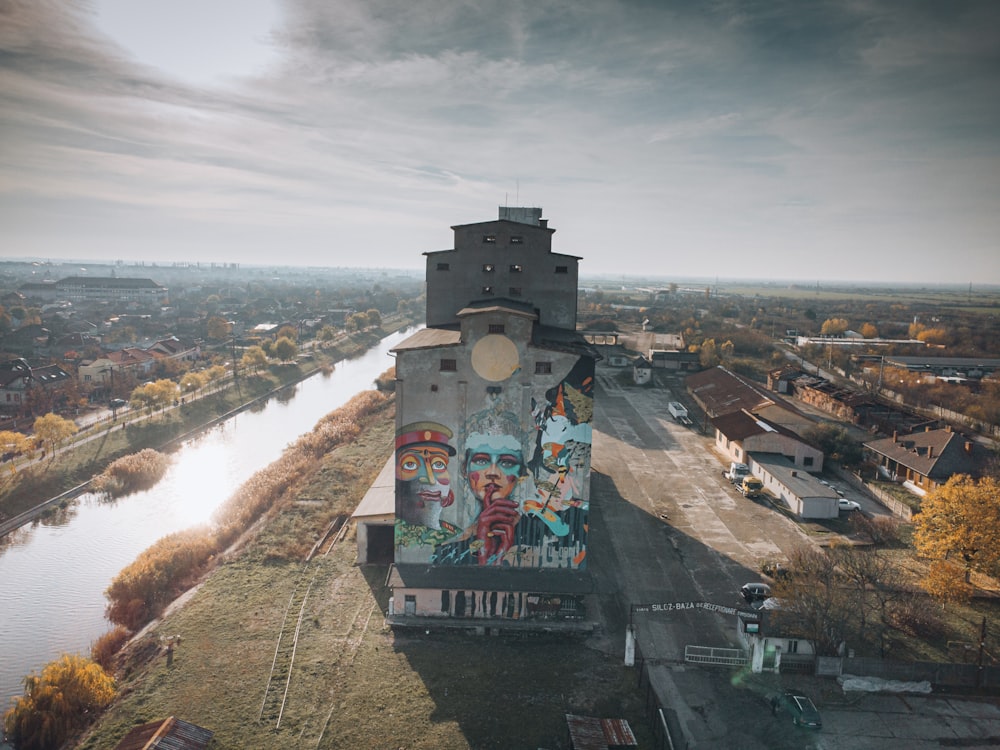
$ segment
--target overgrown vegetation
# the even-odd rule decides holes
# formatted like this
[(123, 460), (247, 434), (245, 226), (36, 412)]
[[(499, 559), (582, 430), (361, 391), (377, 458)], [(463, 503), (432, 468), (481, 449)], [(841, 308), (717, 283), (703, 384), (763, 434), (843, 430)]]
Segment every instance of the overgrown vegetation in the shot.
[(68, 738), (92, 720), (95, 714), (110, 704), (116, 693), (114, 680), (100, 665), (89, 659), (76, 655), (65, 655), (45, 666), (40, 675), (32, 674), (25, 678), (25, 692), (4, 715), (4, 731), (20, 750), (50, 750), (61, 747)]
[(104, 494), (111, 498), (147, 489), (153, 486), (162, 478), (170, 464), (169, 456), (148, 447), (137, 453), (122, 457), (111, 464), (99, 475), (92, 480), (90, 488), (95, 492)]
[[(385, 407), (388, 397), (376, 391), (365, 391), (352, 398), (348, 403), (320, 420), (312, 431), (301, 437), (275, 462), (254, 474), (215, 512), (213, 525), (193, 528), (169, 535), (159, 540), (116, 576), (106, 591), (108, 601), (107, 616), (110, 621), (134, 631), (162, 613), (164, 607), (203, 574), (213, 558), (231, 544), (264, 514), (275, 506), (313, 463), (327, 452), (356, 438), (364, 424)], [(300, 540), (282, 553), (300, 557), (304, 545), (307, 552), (312, 542)]]

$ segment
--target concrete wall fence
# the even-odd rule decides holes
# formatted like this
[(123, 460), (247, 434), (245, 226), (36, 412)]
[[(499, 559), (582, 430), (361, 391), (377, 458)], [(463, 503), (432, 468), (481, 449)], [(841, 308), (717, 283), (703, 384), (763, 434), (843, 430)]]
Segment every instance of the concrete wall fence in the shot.
[(873, 657), (817, 657), (816, 674), (820, 676), (851, 675), (861, 677), (873, 677), (891, 681), (912, 682), (928, 681), (933, 686), (976, 688), (996, 690), (1000, 688), (1000, 667), (963, 663), (905, 662), (886, 660)]

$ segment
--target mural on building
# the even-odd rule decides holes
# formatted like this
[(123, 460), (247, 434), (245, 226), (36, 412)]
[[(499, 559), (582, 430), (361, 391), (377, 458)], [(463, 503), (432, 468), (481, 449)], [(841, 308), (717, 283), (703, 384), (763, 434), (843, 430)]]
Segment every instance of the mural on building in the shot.
[[(448, 491), (428, 491), (421, 477), (430, 478), (430, 471), (419, 472), (424, 455), (412, 456), (411, 444), (428, 445), (426, 438), (407, 436), (413, 426), (403, 428), (397, 441), (397, 482), (403, 482), (404, 451), (413, 465), (411, 484), (397, 487), (397, 561), (453, 565), (580, 568), (585, 566), (591, 443), (593, 361), (583, 357), (559, 383), (532, 400), (532, 411), (523, 422), (502, 397), (490, 396), (485, 408), (469, 417), (462, 426), (457, 488), (451, 495), (452, 465), (451, 430), (436, 423), (426, 431), (438, 436), (436, 481)], [(418, 501), (406, 500), (416, 494)]]
[(426, 421), (407, 424), (399, 430), (396, 437), (396, 494), (395, 541), (397, 548), (424, 548), (423, 558), (436, 545), (455, 536), (461, 528), (441, 518), (443, 511), (453, 505), (455, 499), (450, 472), (450, 459), (457, 452), (450, 442), (453, 435), (451, 429), (435, 422)]

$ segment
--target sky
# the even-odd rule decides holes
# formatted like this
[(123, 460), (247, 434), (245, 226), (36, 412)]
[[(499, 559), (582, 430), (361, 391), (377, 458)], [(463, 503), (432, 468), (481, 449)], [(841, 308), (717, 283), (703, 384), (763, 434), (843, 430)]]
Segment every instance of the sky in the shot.
[(1000, 4), (994, 0), (505, 0), (0, 0), (0, 257), (421, 269), (425, 252), (452, 248), (454, 225), (494, 220), (500, 205), (542, 207), (554, 233), (552, 251), (581, 257), (580, 276), (1000, 284)]

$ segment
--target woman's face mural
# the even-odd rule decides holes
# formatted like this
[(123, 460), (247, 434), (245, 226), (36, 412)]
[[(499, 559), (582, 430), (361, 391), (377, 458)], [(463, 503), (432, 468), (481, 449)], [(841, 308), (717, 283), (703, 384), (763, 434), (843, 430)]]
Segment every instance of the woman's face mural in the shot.
[(510, 497), (519, 479), (524, 473), (524, 462), (522, 450), (517, 440), (511, 436), (501, 435), (497, 436), (472, 433), (466, 443), (466, 456), (463, 472), (473, 493), (485, 506), (497, 499)]

